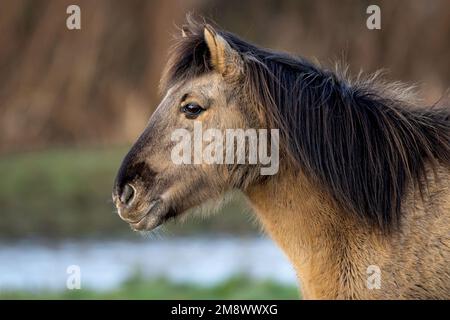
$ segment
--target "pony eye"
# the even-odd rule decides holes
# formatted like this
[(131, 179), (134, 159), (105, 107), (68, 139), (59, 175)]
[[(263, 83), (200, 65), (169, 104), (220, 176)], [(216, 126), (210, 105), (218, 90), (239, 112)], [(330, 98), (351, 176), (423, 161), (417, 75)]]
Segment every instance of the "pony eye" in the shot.
[(195, 117), (199, 115), (200, 113), (204, 111), (204, 109), (200, 106), (197, 104), (193, 103), (189, 103), (181, 108), (181, 111), (187, 115), (185, 116), (191, 117)]

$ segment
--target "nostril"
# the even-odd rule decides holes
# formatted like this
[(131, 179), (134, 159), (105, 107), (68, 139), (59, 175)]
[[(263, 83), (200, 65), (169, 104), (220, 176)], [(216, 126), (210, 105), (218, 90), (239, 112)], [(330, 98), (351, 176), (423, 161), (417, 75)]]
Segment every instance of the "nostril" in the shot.
[(127, 205), (131, 204), (132, 201), (135, 195), (135, 191), (133, 186), (129, 184), (126, 184), (120, 197), (120, 200), (122, 204), (126, 204)]

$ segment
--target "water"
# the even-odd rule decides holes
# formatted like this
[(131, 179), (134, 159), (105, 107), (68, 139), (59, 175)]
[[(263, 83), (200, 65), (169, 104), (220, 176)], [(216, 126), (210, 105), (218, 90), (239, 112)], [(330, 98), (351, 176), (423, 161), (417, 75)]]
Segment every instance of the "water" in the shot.
[(66, 288), (68, 266), (76, 265), (81, 268), (81, 287), (98, 290), (105, 290), (117, 287), (131, 275), (138, 271), (147, 277), (164, 277), (175, 282), (186, 282), (202, 285), (212, 285), (227, 279), (233, 275), (244, 274), (255, 279), (267, 279), (286, 284), (295, 284), (295, 273), (284, 255), (271, 240), (263, 238), (204, 238), (146, 239), (135, 241), (114, 240), (108, 241), (92, 241), (80, 242), (66, 241), (51, 245), (47, 243), (23, 242), (12, 244), (0, 244), (0, 289), (13, 289), (32, 290), (47, 289), (58, 290)]

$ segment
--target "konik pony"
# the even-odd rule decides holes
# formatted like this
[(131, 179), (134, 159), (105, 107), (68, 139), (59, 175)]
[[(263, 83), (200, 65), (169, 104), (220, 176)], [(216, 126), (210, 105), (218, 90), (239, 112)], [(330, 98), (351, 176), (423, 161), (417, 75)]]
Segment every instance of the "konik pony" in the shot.
[[(136, 230), (151, 230), (169, 220), (187, 215), (192, 208), (211, 206), (232, 190), (242, 190), (264, 228), (288, 256), (296, 271), (304, 298), (313, 299), (395, 299), (450, 298), (450, 107), (422, 107), (414, 100), (408, 87), (379, 80), (376, 76), (350, 78), (343, 72), (326, 69), (301, 58), (255, 46), (230, 33), (200, 22), (188, 21), (173, 47), (161, 81), (161, 87), (164, 97), (141, 135), (124, 159), (117, 176), (113, 192), (113, 198), (120, 216)], [(204, 129), (217, 128), (221, 130), (242, 128), (279, 129), (279, 171), (273, 175), (261, 175), (259, 164), (175, 164), (171, 158), (171, 150), (175, 146), (170, 134), (179, 127), (191, 132), (195, 121), (200, 121)], [(372, 271), (379, 273), (379, 286), (373, 289), (368, 283)]]

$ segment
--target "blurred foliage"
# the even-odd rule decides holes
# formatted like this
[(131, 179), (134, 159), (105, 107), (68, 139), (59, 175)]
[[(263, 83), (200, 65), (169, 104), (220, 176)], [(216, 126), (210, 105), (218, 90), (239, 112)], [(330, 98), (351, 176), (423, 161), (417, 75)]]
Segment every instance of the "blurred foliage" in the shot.
[[(369, 73), (384, 67), (389, 73), (389, 78), (423, 85), (424, 103), (433, 103), (443, 95), (450, 82), (450, 0), (379, 0), (375, 2), (368, 0), (282, 0), (209, 0), (131, 0), (2, 0), (0, 4), (0, 156), (0, 238), (41, 237), (87, 237), (134, 236), (128, 226), (116, 216), (110, 196), (114, 176), (126, 151), (142, 130), (159, 101), (158, 84), (171, 41), (171, 34), (179, 31), (175, 26), (182, 26), (186, 12), (190, 11), (214, 21), (225, 29), (259, 45), (300, 55), (332, 65), (337, 60), (345, 60), (353, 74), (363, 70)], [(137, 275), (131, 278), (118, 289), (109, 292), (79, 291), (49, 292), (0, 292), (0, 298), (88, 298), (175, 298), (276, 299), (297, 298), (297, 288), (238, 277), (213, 287), (173, 284), (164, 279), (148, 280)], [(210, 219), (190, 219), (182, 226), (171, 224), (166, 228), (169, 233), (184, 234), (198, 231), (246, 233), (258, 231), (239, 198)], [(377, 3), (381, 8), (382, 29), (378, 31), (366, 29), (366, 7)], [(66, 7), (74, 3), (81, 7), (81, 30), (71, 31), (66, 28)]]
[[(69, 237), (101, 237), (119, 235), (134, 236), (128, 225), (117, 216), (111, 198), (111, 191), (115, 174), (126, 151), (125, 147), (108, 149), (64, 149), (41, 152), (31, 152), (5, 156), (0, 159), (0, 209), (1, 213), (0, 226), (0, 237), (46, 237), (50, 238)], [(249, 215), (244, 213), (245, 207), (241, 200), (229, 204), (210, 219), (190, 219), (182, 225), (172, 223), (165, 227), (169, 234), (190, 234), (199, 229), (207, 232), (246, 233), (255, 231), (254, 226), (249, 221)]]
[[(260, 45), (290, 52), (329, 63), (344, 57), (353, 72), (368, 71), (385, 68), (391, 72), (390, 78), (407, 81), (421, 81), (425, 86), (425, 101), (432, 102), (442, 96), (450, 81), (450, 2), (445, 0), (424, 1), (418, 0), (376, 1), (381, 8), (382, 30), (367, 30), (366, 25), (368, 0), (319, 1), (269, 0), (230, 1), (176, 0), (165, 1), (75, 0), (2, 0), (0, 7), (0, 201), (0, 237), (39, 236), (101, 236), (110, 232), (130, 235), (128, 226), (116, 217), (110, 198), (111, 185), (123, 155), (142, 130), (159, 100), (158, 87), (159, 78), (167, 57), (172, 33), (181, 32), (175, 27), (182, 25), (188, 11), (216, 22), (224, 28)], [(234, 202), (213, 219), (190, 221), (182, 228), (171, 226), (168, 231), (189, 232), (198, 226), (206, 230), (244, 232), (254, 230), (243, 211), (243, 204)], [(67, 30), (66, 25), (66, 7), (75, 3), (81, 7), (81, 30)], [(124, 148), (108, 149), (113, 145), (129, 146)], [(42, 152), (13, 153), (33, 150)]]
[(0, 292), (0, 299), (172, 299), (176, 300), (193, 299), (299, 299), (299, 294), (298, 289), (294, 286), (287, 286), (270, 281), (254, 280), (248, 278), (244, 276), (237, 276), (216, 285), (210, 286), (200, 286), (192, 284), (179, 284), (173, 283), (165, 279), (155, 279), (151, 280), (143, 278), (137, 274), (133, 276), (122, 284), (118, 289), (102, 292), (87, 289), (73, 290), (65, 290), (60, 292), (44, 291), (31, 292), (21, 291), (4, 291)]
[[(443, 95), (450, 82), (450, 2), (446, 0), (423, 1), (419, 0), (375, 1), (381, 8), (382, 29), (378, 31), (366, 29), (366, 8), (374, 1), (364, 0), (301, 0), (251, 0), (247, 1), (191, 0), (135, 0), (131, 1), (111, 0), (2, 0), (0, 14), (0, 152), (27, 150), (57, 145), (104, 145), (129, 143), (134, 140), (142, 129), (159, 99), (157, 90), (160, 74), (165, 63), (172, 33), (179, 32), (174, 26), (183, 24), (185, 14), (190, 11), (214, 20), (224, 28), (260, 45), (290, 52), (329, 63), (344, 58), (354, 73), (362, 69), (369, 72), (384, 68), (390, 71), (390, 79), (424, 83), (424, 96), (427, 103), (434, 102)], [(81, 8), (81, 30), (71, 31), (65, 27), (66, 9), (69, 4), (78, 4)]]

